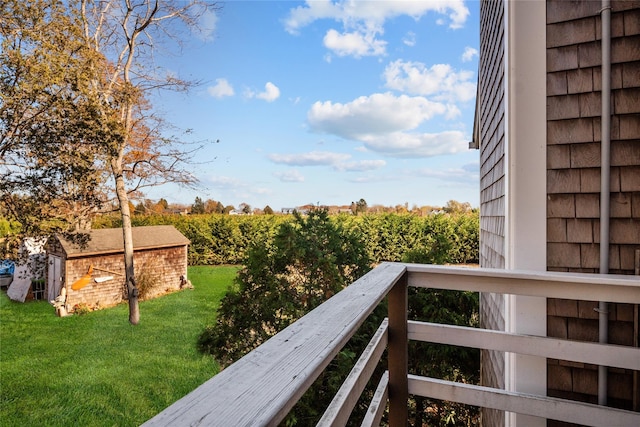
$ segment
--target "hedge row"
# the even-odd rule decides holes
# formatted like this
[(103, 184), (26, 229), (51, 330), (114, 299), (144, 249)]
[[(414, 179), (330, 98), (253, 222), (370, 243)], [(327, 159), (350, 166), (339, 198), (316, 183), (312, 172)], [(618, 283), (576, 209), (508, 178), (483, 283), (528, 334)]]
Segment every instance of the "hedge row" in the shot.
[[(441, 263), (476, 263), (479, 258), (479, 214), (474, 212), (463, 214), (440, 214), (422, 217), (411, 214), (386, 213), (355, 216), (345, 214), (332, 216), (332, 220), (340, 222), (345, 228), (353, 229), (363, 234), (367, 243), (367, 250), (374, 263), (385, 261), (401, 261), (408, 260)], [(133, 216), (133, 226), (154, 225), (173, 225), (185, 235), (191, 242), (188, 261), (190, 265), (208, 265), (239, 264), (243, 262), (247, 247), (254, 241), (264, 241), (258, 237), (274, 235), (281, 223), (292, 220), (292, 216), (280, 215), (234, 216), (218, 214), (184, 216), (167, 215)], [(120, 222), (118, 217), (100, 217), (93, 225), (97, 228), (120, 227)]]

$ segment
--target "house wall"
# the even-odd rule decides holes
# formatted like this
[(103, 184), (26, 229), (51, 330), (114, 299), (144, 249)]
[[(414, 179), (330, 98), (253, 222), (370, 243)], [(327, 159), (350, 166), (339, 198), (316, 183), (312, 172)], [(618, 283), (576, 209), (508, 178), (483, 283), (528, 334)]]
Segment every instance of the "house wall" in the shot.
[[(76, 304), (86, 304), (93, 308), (97, 307), (101, 308), (115, 305), (123, 301), (125, 285), (124, 278), (124, 260), (122, 254), (109, 254), (65, 259), (63, 269), (64, 281), (67, 291), (67, 309), (71, 312)], [(187, 276), (187, 245), (175, 247), (134, 251), (134, 258), (137, 284), (146, 299), (171, 291), (180, 289), (180, 276)], [(93, 280), (86, 286), (79, 290), (72, 290), (71, 285), (82, 276), (86, 274), (90, 265), (94, 267), (92, 278), (110, 276), (114, 278), (98, 284)], [(147, 283), (151, 283), (154, 287), (144, 295), (143, 287)], [(119, 271), (122, 275), (112, 274)]]
[[(600, 212), (601, 70), (601, 3), (597, 1), (577, 1), (547, 0), (547, 268), (552, 271), (597, 273), (599, 269)], [(634, 274), (634, 253), (640, 249), (640, 1), (613, 1), (612, 5), (611, 40), (612, 53), (611, 192), (611, 220), (609, 274)], [(547, 303), (547, 332), (549, 336), (592, 341), (598, 341), (597, 302), (549, 299)], [(548, 395), (597, 403), (597, 367), (555, 360), (548, 360)], [(609, 338), (611, 343), (637, 346), (638, 337), (633, 328), (638, 321), (637, 306), (619, 304), (610, 306)], [(609, 374), (609, 405), (637, 410), (637, 383), (634, 392), (633, 373), (629, 371), (611, 370)], [(553, 426), (562, 424), (550, 421)]]
[[(504, 5), (502, 1), (485, 1), (480, 4), (480, 17), (481, 21), (478, 96), (478, 116), (480, 144), (480, 197), (481, 201), (480, 238), (480, 266), (490, 268), (505, 268), (505, 110), (504, 87), (505, 82), (504, 57)], [(502, 295), (483, 293), (480, 297), (480, 327), (499, 330), (505, 330), (504, 299)], [(505, 364), (504, 353), (493, 351), (481, 351), (481, 381), (484, 385), (505, 389), (504, 374)], [(504, 414), (500, 411), (484, 409), (482, 413), (483, 425), (504, 426)]]

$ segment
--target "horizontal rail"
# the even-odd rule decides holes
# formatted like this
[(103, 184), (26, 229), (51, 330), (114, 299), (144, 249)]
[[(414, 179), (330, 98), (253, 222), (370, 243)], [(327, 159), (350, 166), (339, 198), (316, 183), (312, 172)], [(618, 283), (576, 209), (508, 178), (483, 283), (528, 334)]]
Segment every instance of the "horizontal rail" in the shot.
[(501, 410), (590, 426), (602, 426), (619, 427), (640, 426), (640, 413), (568, 400), (511, 392), (493, 388), (409, 375), (409, 393), (420, 396)]
[(360, 326), (373, 310), (405, 272), (405, 267), (400, 264), (383, 264), (365, 275), (333, 297), (203, 384), (187, 395), (146, 422), (144, 426), (184, 425), (197, 426), (201, 425), (226, 427), (276, 425), (283, 420), (294, 405)]
[(580, 273), (565, 273), (490, 269), (484, 268), (472, 268), (414, 264), (404, 264), (407, 268), (409, 286), (425, 288), (444, 289), (554, 298), (640, 304), (640, 281), (637, 276), (623, 275), (607, 275)]
[(591, 342), (573, 341), (553, 338), (516, 334), (499, 331), (414, 321), (408, 321), (408, 338), (413, 340), (490, 350), (496, 350), (563, 360), (634, 370), (640, 370), (640, 348)]

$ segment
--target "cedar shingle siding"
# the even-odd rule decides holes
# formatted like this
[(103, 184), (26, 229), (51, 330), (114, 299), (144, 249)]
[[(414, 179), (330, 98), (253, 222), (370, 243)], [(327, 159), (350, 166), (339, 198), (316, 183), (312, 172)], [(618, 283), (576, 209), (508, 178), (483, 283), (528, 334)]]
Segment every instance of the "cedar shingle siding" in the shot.
[[(481, 2), (480, 11), (481, 15), (480, 52), (478, 101), (480, 150), (480, 192), (481, 206), (480, 233), (480, 266), (492, 268), (505, 268), (505, 143), (504, 56), (504, 7), (501, 1)], [(480, 297), (481, 312), (480, 327), (499, 330), (505, 330), (504, 311), (504, 297), (500, 294), (482, 293)], [(504, 388), (504, 352), (482, 350), (481, 355), (481, 380), (483, 385)], [(500, 426), (504, 425), (504, 414), (500, 411), (484, 409), (482, 415), (483, 425)]]
[[(599, 271), (600, 218), (601, 64), (601, 1), (546, 0), (546, 67), (547, 127), (546, 131), (547, 219), (547, 269), (551, 271), (595, 273)], [(612, 0), (611, 127), (611, 217), (609, 274), (633, 274), (640, 245), (640, 1), (620, 1)], [(476, 124), (480, 150), (481, 190), (481, 267), (505, 268), (505, 137), (506, 86), (505, 71), (505, 0), (486, 0), (480, 5), (480, 57)], [(598, 341), (598, 315), (594, 310), (598, 302), (547, 299), (547, 335), (555, 337), (593, 341)], [(597, 403), (597, 367), (548, 359), (547, 395)], [(638, 346), (639, 307), (627, 304), (610, 305), (609, 341), (614, 344)], [(608, 398), (610, 406), (640, 410), (638, 372), (610, 369), (609, 373)], [(497, 295), (483, 294), (481, 298), (481, 327), (504, 329), (504, 300)], [(483, 384), (504, 387), (504, 357), (499, 353), (483, 352), (481, 372)], [(483, 411), (483, 425), (505, 425), (498, 412)], [(518, 49), (527, 49), (522, 40), (514, 40)], [(548, 426), (565, 425), (550, 420)]]
[[(90, 237), (86, 244), (78, 245), (58, 235), (48, 243), (48, 255), (62, 258), (62, 270), (63, 284), (67, 291), (67, 308), (71, 312), (76, 304), (86, 304), (91, 307), (107, 307), (123, 302), (125, 286), (122, 229), (96, 229), (88, 232)], [(179, 289), (181, 284), (180, 276), (187, 276), (187, 251), (189, 240), (172, 226), (150, 226), (132, 228), (134, 247), (134, 263), (139, 287), (145, 276), (147, 281), (156, 284), (146, 297), (150, 298), (166, 292)], [(91, 265), (94, 269), (91, 282), (81, 290), (72, 290), (71, 285), (86, 273)], [(94, 278), (113, 277), (105, 282), (97, 283)]]
[[(547, 2), (547, 264), (548, 270), (595, 273), (599, 271), (600, 210), (601, 72), (601, 34), (600, 1), (547, 1)], [(612, 1), (611, 42), (612, 51), (611, 80), (612, 95), (611, 150), (611, 220), (609, 273), (634, 274), (634, 252), (640, 249), (640, 108), (640, 1)], [(592, 341), (598, 341), (597, 302), (549, 299), (547, 305), (547, 331), (549, 336)], [(548, 360), (548, 395), (597, 403), (597, 368), (592, 366), (555, 360)], [(610, 306), (609, 341), (615, 344), (637, 346), (637, 308), (631, 305), (619, 304)], [(612, 369), (609, 373), (609, 405), (638, 411), (637, 402), (634, 407), (633, 372)], [(565, 425), (550, 421), (549, 426)]]

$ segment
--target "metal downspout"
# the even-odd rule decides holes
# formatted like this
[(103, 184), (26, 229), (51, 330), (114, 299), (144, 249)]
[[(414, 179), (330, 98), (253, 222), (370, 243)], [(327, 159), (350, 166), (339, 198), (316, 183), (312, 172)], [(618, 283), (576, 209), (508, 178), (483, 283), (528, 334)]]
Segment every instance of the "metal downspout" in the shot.
[[(601, 98), (602, 102), (601, 117), (601, 184), (600, 207), (600, 274), (608, 274), (609, 270), (610, 213), (610, 137), (611, 115), (611, 86), (610, 82), (611, 66), (611, 9), (610, 0), (602, 0), (601, 18), (602, 30), (601, 44), (602, 52), (602, 60), (601, 71), (602, 81)], [(600, 301), (598, 306), (599, 320), (599, 343), (608, 343), (608, 302)], [(607, 405), (607, 366), (598, 366), (598, 405)]]

